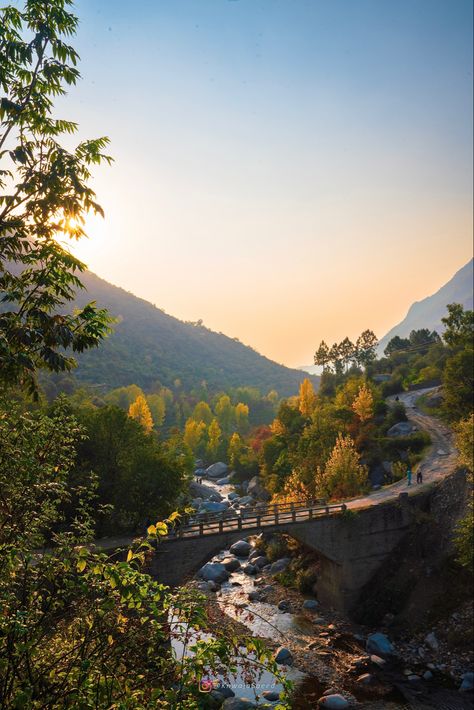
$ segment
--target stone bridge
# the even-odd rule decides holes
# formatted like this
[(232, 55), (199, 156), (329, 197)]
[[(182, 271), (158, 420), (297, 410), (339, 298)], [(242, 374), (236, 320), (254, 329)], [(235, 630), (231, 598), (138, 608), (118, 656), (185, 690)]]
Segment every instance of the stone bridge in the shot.
[(178, 586), (192, 577), (211, 557), (243, 537), (265, 531), (286, 533), (319, 554), (321, 561), (321, 569), (317, 584), (318, 596), (321, 602), (338, 610), (348, 612), (356, 605), (362, 588), (368, 583), (381, 564), (408, 532), (420, 497), (408, 498), (407, 493), (402, 493), (394, 501), (355, 511), (347, 509), (345, 505), (327, 506), (270, 506), (263, 510), (246, 513), (242, 516), (230, 518), (215, 515), (183, 527), (176, 536), (167, 538), (159, 545), (150, 565), (150, 572), (155, 579), (171, 586)]

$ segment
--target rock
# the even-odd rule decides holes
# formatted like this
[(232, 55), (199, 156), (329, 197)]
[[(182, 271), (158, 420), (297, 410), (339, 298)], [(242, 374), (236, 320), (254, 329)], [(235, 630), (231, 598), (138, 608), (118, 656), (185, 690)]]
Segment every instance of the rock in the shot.
[(201, 513), (214, 513), (223, 512), (227, 509), (228, 505), (223, 502), (218, 502), (209, 500), (203, 502), (199, 511)]
[(214, 489), (204, 484), (199, 484), (194, 481), (190, 483), (189, 488), (190, 495), (194, 497), (199, 500), (209, 499), (209, 497), (215, 493)]
[(258, 707), (254, 703), (244, 698), (227, 698), (224, 702), (222, 706), (222, 710), (249, 710)]
[(421, 680), (419, 675), (413, 674), (408, 676), (408, 681), (413, 682), (418, 682)]
[(288, 566), (291, 560), (290, 558), (282, 558), (278, 560), (271, 564), (270, 570), (270, 574), (274, 575), (285, 570)]
[(376, 484), (372, 486), (372, 490), (375, 491), (377, 491), (381, 489), (382, 488), (381, 484)]
[(230, 483), (230, 479), (227, 477), (223, 478), (222, 478), (218, 480), (217, 481), (217, 485), (226, 485)]
[(221, 502), (223, 499), (221, 495), (217, 492), (213, 492), (209, 497), (209, 500), (213, 502)]
[(293, 657), (291, 652), (288, 648), (284, 647), (279, 647), (275, 654), (274, 659), (278, 664), (291, 665), (293, 661)]
[(254, 565), (250, 564), (246, 564), (241, 567), (241, 570), (246, 574), (251, 576), (257, 574), (257, 569)]
[(257, 558), (262, 556), (262, 552), (257, 549), (254, 549), (250, 552), (248, 560), (251, 561)]
[(281, 611), (288, 611), (290, 608), (290, 603), (286, 600), (280, 600), (278, 603), (278, 609)]
[(474, 689), (474, 672), (466, 672), (462, 677), (462, 682), (458, 690), (462, 692), (470, 691)]
[(247, 506), (250, 504), (255, 502), (254, 498), (252, 496), (248, 495), (247, 495), (240, 498), (239, 503), (242, 506)]
[(279, 700), (280, 696), (280, 693), (276, 691), (266, 690), (267, 691), (263, 691), (262, 696), (264, 699), (273, 702)]
[(438, 651), (439, 647), (439, 643), (434, 632), (430, 632), (424, 639), (425, 643), (430, 647), (432, 651)]
[(361, 675), (357, 678), (357, 682), (364, 685), (367, 685), (372, 683), (374, 679), (373, 675), (369, 673), (366, 673)]
[(199, 571), (197, 576), (207, 581), (211, 581), (221, 583), (228, 580), (229, 574), (225, 568), (221, 563), (206, 563)]
[(229, 557), (222, 560), (222, 563), (227, 571), (231, 572), (235, 571), (240, 568), (241, 565), (239, 561), (234, 557)]
[(324, 708), (328, 710), (343, 710), (350, 707), (348, 701), (342, 695), (338, 694), (333, 694), (324, 696), (318, 700), (318, 706)]
[(224, 695), (217, 689), (213, 689), (207, 696), (207, 707), (211, 710), (217, 710), (222, 707), (222, 705), (225, 699)]
[(383, 657), (392, 655), (395, 649), (390, 641), (387, 636), (383, 633), (377, 632), (368, 636), (366, 646), (368, 652), (371, 653), (376, 654)]
[(218, 685), (216, 689), (224, 698), (231, 698), (235, 697), (235, 693), (234, 692), (230, 687), (223, 685)]
[(256, 557), (251, 559), (252, 563), (253, 564), (259, 569), (261, 569), (267, 565), (269, 561), (265, 556), (258, 556)]
[(271, 496), (269, 492), (261, 485), (260, 480), (258, 476), (254, 476), (248, 483), (247, 489), (247, 493), (263, 501), (267, 501), (271, 500)]
[(211, 478), (217, 478), (215, 479), (222, 478), (228, 472), (228, 466), (222, 462), (218, 462), (208, 467), (205, 471), (205, 475)]
[(318, 601), (312, 599), (308, 599), (304, 601), (302, 605), (303, 609), (311, 610), (315, 610), (317, 609), (319, 605)]
[(232, 501), (236, 501), (240, 499), (239, 494), (235, 492), (232, 492), (228, 494), (228, 499)]
[(423, 676), (424, 680), (428, 681), (432, 679), (433, 679), (433, 673), (429, 670), (428, 670), (424, 672)]
[(387, 437), (400, 437), (409, 436), (415, 429), (411, 423), (407, 422), (399, 422), (392, 426), (387, 432)]
[(377, 666), (377, 667), (382, 668), (386, 665), (386, 661), (382, 658), (376, 654), (372, 654), (371, 656), (370, 654), (370, 662)]
[(263, 594), (261, 590), (254, 590), (248, 594), (248, 597), (249, 601), (261, 601), (262, 599)]
[(216, 592), (220, 589), (220, 585), (216, 582), (212, 580), (211, 580), (207, 582), (206, 582), (208, 590), (212, 592)]
[(249, 554), (253, 547), (247, 541), (243, 540), (239, 540), (233, 544), (230, 548), (230, 552), (238, 557), (247, 558)]

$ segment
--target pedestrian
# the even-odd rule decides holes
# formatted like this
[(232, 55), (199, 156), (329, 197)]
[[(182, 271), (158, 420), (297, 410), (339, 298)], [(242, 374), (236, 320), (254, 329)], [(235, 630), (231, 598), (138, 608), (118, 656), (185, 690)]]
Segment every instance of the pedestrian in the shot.
[(410, 486), (411, 486), (412, 475), (412, 471), (410, 465), (408, 465), (407, 472), (407, 485)]
[(395, 398), (395, 401), (398, 402), (399, 401), (399, 397), (398, 394)]
[(417, 471), (417, 484), (422, 484), (423, 482), (423, 480), (422, 467), (420, 466)]

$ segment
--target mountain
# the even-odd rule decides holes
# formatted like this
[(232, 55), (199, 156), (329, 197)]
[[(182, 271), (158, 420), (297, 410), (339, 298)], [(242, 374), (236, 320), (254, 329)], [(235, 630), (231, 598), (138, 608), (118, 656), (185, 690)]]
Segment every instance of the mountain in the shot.
[(443, 286), (434, 294), (412, 305), (403, 321), (394, 327), (380, 340), (379, 353), (382, 354), (389, 341), (396, 335), (403, 337), (407, 337), (413, 329), (427, 328), (441, 333), (443, 329), (441, 318), (446, 315), (446, 305), (453, 303), (459, 303), (468, 309), (473, 309), (473, 258), (463, 267)]
[[(178, 378), (186, 391), (199, 386), (205, 380), (211, 392), (239, 386), (256, 386), (264, 394), (273, 389), (284, 397), (296, 394), (305, 373), (275, 363), (239, 341), (208, 329), (201, 324), (185, 323), (167, 314), (150, 303), (108, 283), (89, 271), (81, 276), (85, 289), (78, 294), (74, 305), (78, 308), (95, 299), (100, 307), (106, 307), (118, 320), (113, 333), (99, 347), (77, 356), (79, 365), (74, 375), (82, 382), (105, 385), (110, 388), (136, 383), (146, 390), (158, 380), (165, 386), (171, 386)], [(311, 377), (316, 386), (319, 378)]]

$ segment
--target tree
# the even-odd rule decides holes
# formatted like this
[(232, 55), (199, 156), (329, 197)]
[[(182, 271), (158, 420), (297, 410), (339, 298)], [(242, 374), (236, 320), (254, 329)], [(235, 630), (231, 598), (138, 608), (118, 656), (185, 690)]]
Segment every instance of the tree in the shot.
[(358, 393), (352, 404), (352, 408), (362, 423), (363, 422), (367, 421), (373, 417), (374, 409), (374, 400), (371, 392), (365, 383), (360, 388)]
[(153, 421), (155, 428), (159, 428), (164, 423), (166, 412), (166, 405), (163, 397), (159, 394), (151, 394), (147, 395), (146, 399)]
[(64, 38), (75, 33), (78, 19), (67, 11), (68, 0), (37, 2), (30, 0), (23, 11), (12, 6), (0, 10), (0, 88), (5, 94), (0, 102), (0, 157), (2, 164), (0, 187), (5, 192), (0, 198), (0, 288), (5, 306), (0, 315), (0, 377), (2, 381), (24, 385), (32, 392), (37, 392), (36, 372), (41, 367), (55, 372), (73, 369), (76, 362), (66, 351), (80, 352), (97, 345), (110, 329), (110, 317), (92, 302), (71, 315), (66, 306), (82, 286), (79, 275), (86, 267), (59, 243), (65, 235), (77, 240), (84, 235), (84, 217), (90, 211), (103, 214), (89, 183), (91, 166), (112, 160), (103, 152), (109, 141), (105, 138), (82, 141), (72, 151), (60, 143), (61, 138), (78, 130), (75, 122), (52, 118), (54, 96), (65, 94), (65, 87), (74, 85), (79, 77), (77, 52), (65, 42)]
[(468, 345), (472, 347), (474, 339), (474, 311), (470, 310), (465, 310), (461, 304), (454, 303), (447, 305), (448, 315), (441, 320), (445, 326), (445, 330), (443, 334), (443, 338), (450, 347), (454, 347)]
[(235, 421), (237, 429), (239, 433), (244, 434), (247, 432), (249, 424), (249, 408), (246, 404), (239, 402), (235, 408)]
[(329, 346), (322, 340), (314, 356), (314, 363), (322, 367), (324, 373), (331, 360)]
[(299, 396), (299, 410), (304, 417), (310, 417), (313, 412), (316, 405), (316, 395), (313, 386), (311, 382), (307, 377), (300, 383)]
[(331, 498), (338, 499), (352, 497), (360, 494), (366, 485), (368, 476), (368, 470), (366, 466), (360, 464), (359, 457), (352, 439), (349, 435), (345, 436), (340, 433), (321, 479), (321, 486), (324, 494)]
[(372, 330), (367, 329), (357, 338), (355, 349), (355, 358), (359, 366), (367, 368), (368, 365), (376, 359), (376, 350), (378, 346), (378, 340)]
[(193, 454), (197, 454), (200, 448), (206, 429), (206, 424), (202, 421), (197, 422), (192, 418), (190, 418), (186, 421), (183, 440), (185, 444), (189, 447)]
[(211, 460), (216, 458), (218, 453), (222, 435), (222, 431), (216, 418), (214, 418), (209, 427), (208, 432), (208, 445), (207, 449), (208, 455)]
[(219, 423), (221, 425), (223, 432), (227, 434), (229, 433), (234, 422), (234, 409), (231, 403), (230, 397), (227, 395), (222, 395), (217, 402), (215, 409), (215, 413)]
[(431, 331), (425, 327), (421, 329), (416, 329), (411, 331), (409, 337), (409, 342), (411, 347), (421, 348), (421, 349), (425, 346), (429, 346), (432, 344), (440, 341), (440, 337), (436, 331)]
[(471, 347), (467, 347), (455, 354), (447, 360), (442, 379), (443, 385), (443, 408), (448, 418), (454, 421), (467, 417), (471, 414), (473, 405), (474, 371), (474, 349)]
[(193, 412), (192, 418), (197, 422), (204, 422), (207, 427), (210, 424), (213, 418), (212, 412), (208, 404), (203, 401), (199, 401), (196, 405)]
[(137, 421), (142, 426), (146, 433), (150, 433), (153, 428), (153, 421), (151, 413), (145, 397), (141, 395), (139, 395), (134, 402), (130, 405), (128, 413), (129, 417)]
[(402, 338), (396, 334), (389, 342), (384, 350), (384, 354), (388, 357), (397, 351), (404, 350), (410, 346), (410, 342), (408, 338)]
[(347, 370), (351, 361), (354, 357), (355, 353), (355, 347), (348, 337), (345, 337), (343, 341), (338, 346), (339, 355), (346, 370)]
[(228, 451), (228, 459), (231, 467), (234, 469), (237, 467), (241, 456), (244, 450), (244, 446), (240, 436), (236, 431), (231, 437), (229, 444)]
[(469, 417), (459, 422), (455, 428), (456, 438), (456, 443), (459, 453), (459, 463), (467, 469), (468, 496), (467, 509), (466, 515), (460, 520), (457, 526), (454, 540), (458, 555), (457, 559), (460, 564), (472, 572), (473, 568), (474, 530), (474, 504), (472, 496), (472, 489), (474, 474), (474, 415), (472, 412)]
[(132, 403), (140, 396), (145, 397), (143, 390), (135, 384), (131, 384), (131, 385), (114, 389), (107, 393), (104, 398), (105, 402), (110, 405), (119, 407), (127, 411)]
[(343, 362), (342, 355), (340, 350), (340, 346), (335, 342), (330, 349), (329, 354), (329, 358), (333, 365), (334, 369), (336, 375), (341, 375), (343, 372)]

